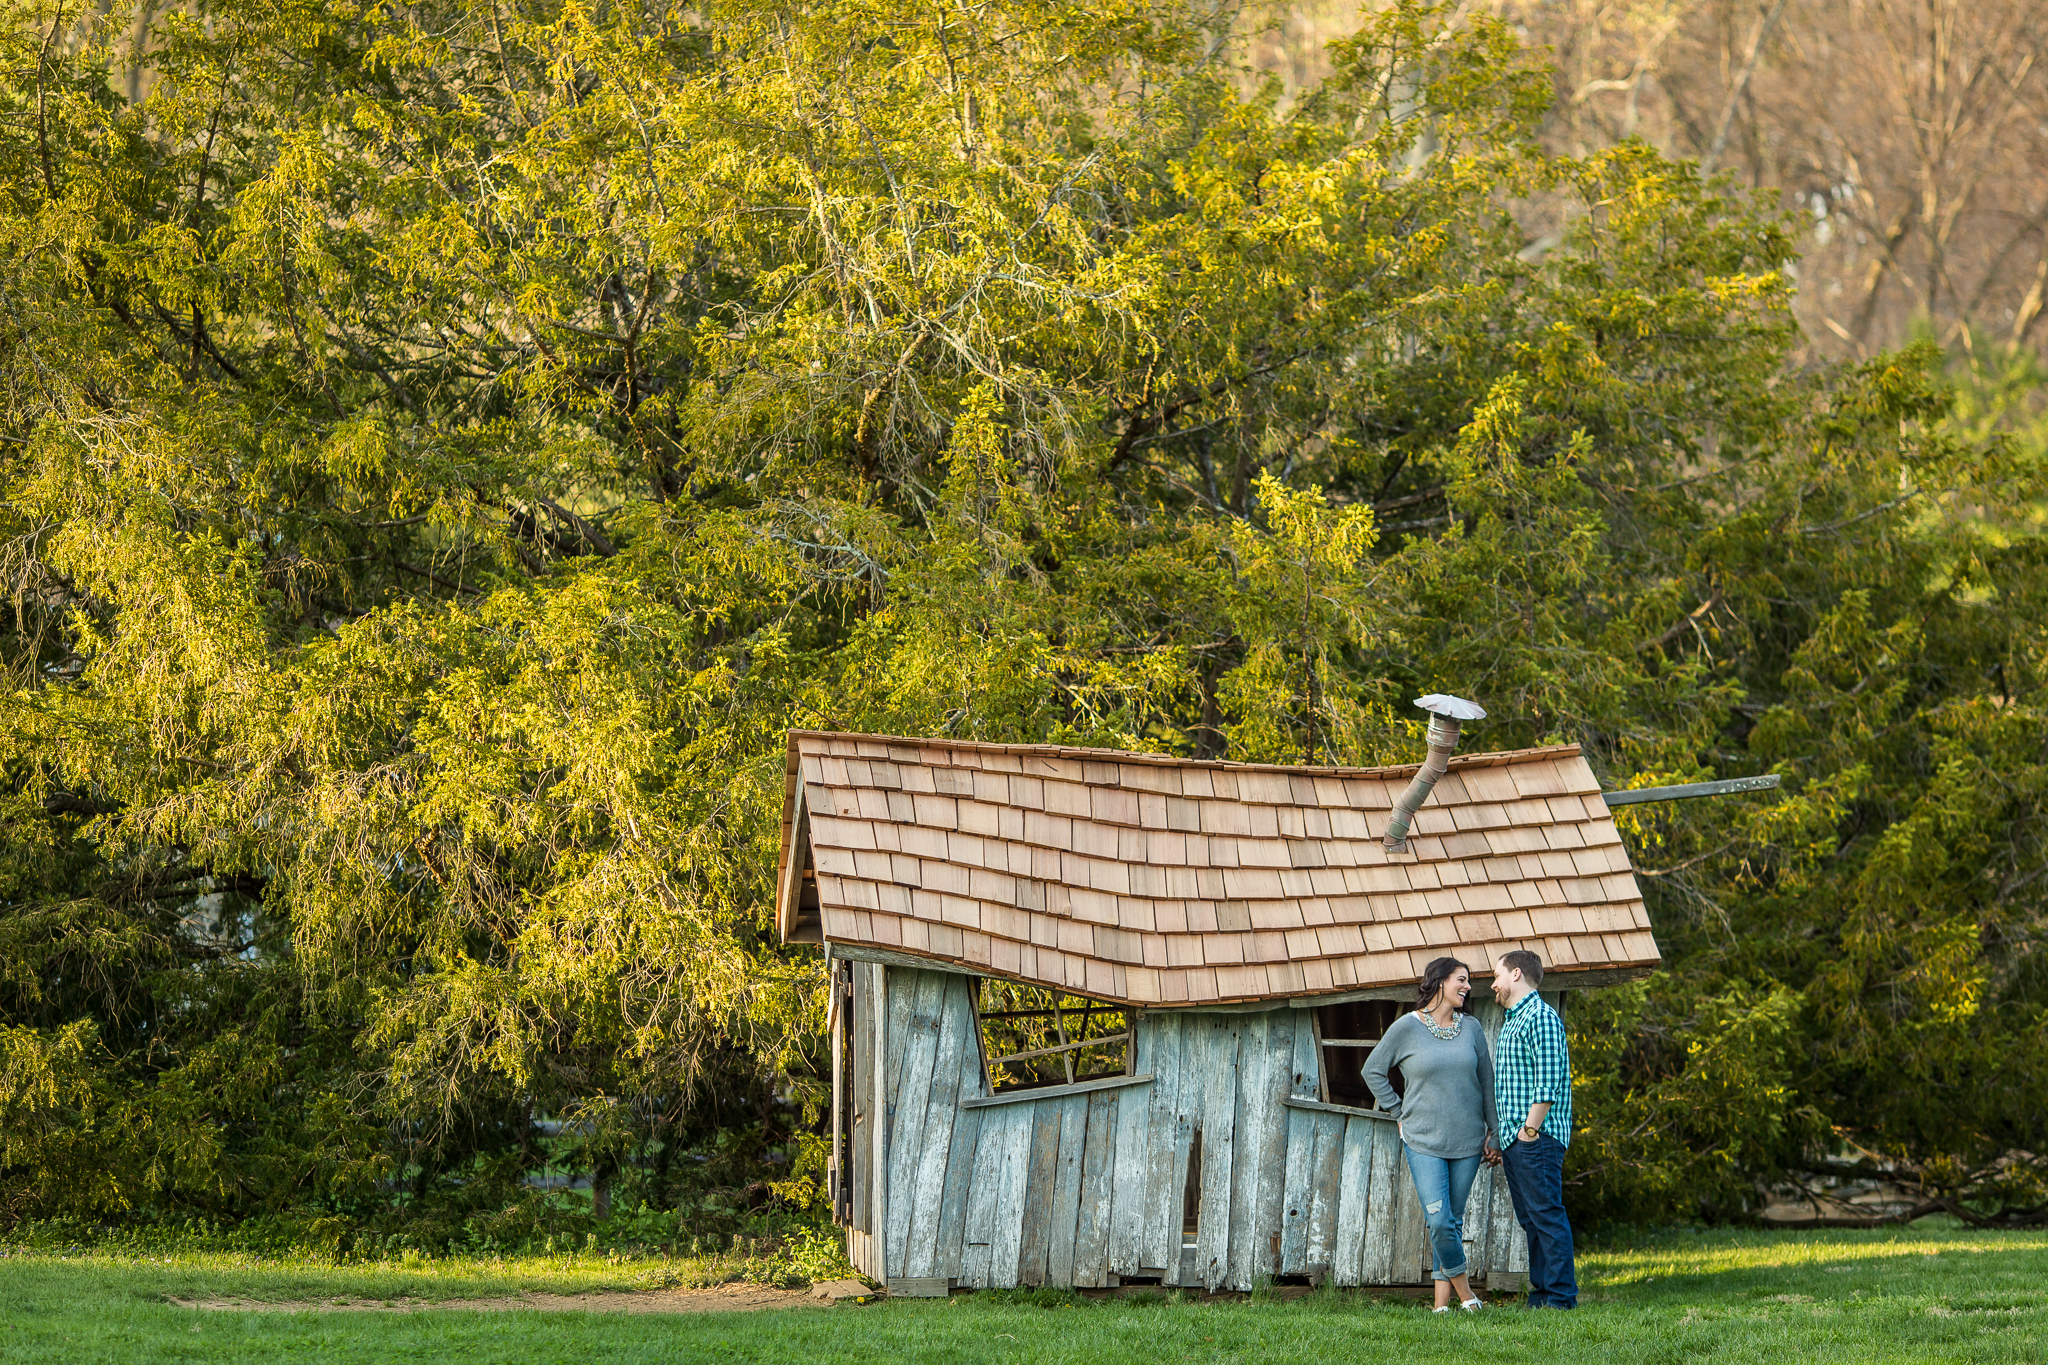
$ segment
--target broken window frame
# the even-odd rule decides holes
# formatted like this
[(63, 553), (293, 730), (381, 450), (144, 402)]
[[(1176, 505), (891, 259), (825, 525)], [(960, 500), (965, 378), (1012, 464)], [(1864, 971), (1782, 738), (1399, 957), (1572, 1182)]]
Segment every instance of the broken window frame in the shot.
[[(983, 1077), (991, 1095), (1057, 1087), (1133, 1074), (1136, 1011), (1124, 1005), (1095, 1000), (1075, 992), (984, 976), (975, 980), (973, 997)], [(1040, 1038), (1049, 1045), (994, 1054), (988, 1025), (991, 1020), (1049, 1019), (1051, 1023), (1050, 1038)], [(991, 988), (1015, 993), (1035, 993), (1049, 1002), (1041, 1006), (989, 1010)], [(999, 1081), (999, 1070), (1006, 1063), (1042, 1063), (1050, 1057), (1060, 1060), (1060, 1074), (1014, 1079), (1014, 1068)], [(1121, 1059), (1115, 1069), (1083, 1074), (1088, 1063), (1080, 1055), (1093, 1049), (1107, 1050), (1121, 1042)], [(1120, 1016), (1121, 1028), (1116, 1032), (1089, 1034), (1088, 1029), (1092, 1017)], [(1078, 1019), (1078, 1027), (1070, 1032), (1069, 1023)], [(1107, 1061), (1108, 1057), (1099, 1053), (1096, 1060)]]
[[(1321, 1102), (1372, 1111), (1382, 1109), (1377, 1100), (1363, 1084), (1364, 1069), (1371, 1052), (1383, 1038), (1386, 1031), (1401, 1015), (1402, 1007), (1394, 1001), (1364, 1000), (1317, 1007), (1311, 1011), (1318, 1058), (1318, 1098)], [(1343, 1070), (1348, 1074), (1350, 1055), (1355, 1053), (1362, 1091), (1332, 1097), (1331, 1079), (1336, 1052), (1345, 1053)], [(1376, 1036), (1354, 1036), (1360, 1031), (1354, 1026), (1339, 1034), (1326, 1033), (1332, 1027), (1331, 1012), (1345, 1010), (1387, 1016), (1375, 1020), (1363, 1031)], [(1404, 1088), (1396, 1071), (1389, 1076), (1398, 1093)]]

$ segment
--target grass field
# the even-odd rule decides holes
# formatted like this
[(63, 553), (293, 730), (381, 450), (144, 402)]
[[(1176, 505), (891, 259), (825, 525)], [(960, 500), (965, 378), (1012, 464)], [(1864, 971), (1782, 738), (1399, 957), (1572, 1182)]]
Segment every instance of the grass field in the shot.
[(279, 1303), (469, 1299), (522, 1293), (641, 1289), (677, 1279), (678, 1266), (565, 1258), (326, 1267), (315, 1261), (216, 1255), (11, 1254), (0, 1260), (0, 1362), (499, 1362), (536, 1365), (687, 1361), (926, 1362), (1149, 1362), (1432, 1360), (1657, 1365), (1722, 1361), (2038, 1363), (2048, 1359), (2048, 1234), (1986, 1234), (1924, 1227), (1886, 1232), (1664, 1234), (1582, 1257), (1583, 1307), (1570, 1315), (1495, 1308), (1478, 1317), (1435, 1317), (1411, 1300), (1324, 1293), (1293, 1301), (1080, 1301), (1054, 1294), (959, 1294), (954, 1299), (691, 1315), (442, 1310), (413, 1312), (215, 1311), (178, 1307), (170, 1301), (243, 1298)]

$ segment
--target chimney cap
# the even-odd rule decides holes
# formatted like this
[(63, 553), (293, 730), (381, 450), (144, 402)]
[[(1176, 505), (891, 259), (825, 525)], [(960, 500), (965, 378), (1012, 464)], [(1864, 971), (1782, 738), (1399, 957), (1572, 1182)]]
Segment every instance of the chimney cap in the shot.
[(1442, 694), (1430, 694), (1415, 699), (1415, 705), (1435, 714), (1460, 720), (1473, 720), (1486, 718), (1487, 712), (1475, 702), (1458, 697)]

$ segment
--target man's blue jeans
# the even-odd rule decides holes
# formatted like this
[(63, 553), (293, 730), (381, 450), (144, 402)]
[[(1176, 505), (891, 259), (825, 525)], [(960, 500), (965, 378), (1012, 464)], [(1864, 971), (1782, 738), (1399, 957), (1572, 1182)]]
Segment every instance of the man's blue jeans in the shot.
[(1410, 1173), (1423, 1205), (1433, 1253), (1433, 1278), (1442, 1282), (1467, 1273), (1467, 1261), (1462, 1238), (1462, 1216), (1481, 1162), (1480, 1156), (1446, 1159), (1417, 1151), (1403, 1142)]
[(1562, 1199), (1563, 1145), (1546, 1133), (1532, 1141), (1517, 1139), (1504, 1152), (1504, 1167), (1517, 1220), (1527, 1236), (1529, 1269), (1528, 1307), (1574, 1308), (1576, 1300), (1573, 1237)]

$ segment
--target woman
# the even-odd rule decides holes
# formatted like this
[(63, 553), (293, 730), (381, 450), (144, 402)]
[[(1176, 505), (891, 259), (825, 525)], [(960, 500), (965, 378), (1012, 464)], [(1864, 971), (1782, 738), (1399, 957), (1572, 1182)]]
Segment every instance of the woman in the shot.
[[(1470, 1286), (1462, 1237), (1462, 1214), (1482, 1160), (1494, 1161), (1496, 1122), (1491, 1058), (1482, 1027), (1464, 1008), (1471, 986), (1470, 970), (1456, 958), (1442, 957), (1429, 962), (1419, 986), (1416, 1009), (1397, 1018), (1371, 1053), (1365, 1077), (1381, 1108), (1398, 1119), (1408, 1166), (1424, 1209), (1432, 1246), (1436, 1312), (1448, 1312), (1453, 1289), (1466, 1312), (1484, 1307)], [(1403, 1075), (1405, 1095), (1397, 1095), (1387, 1076), (1397, 1066)]]

